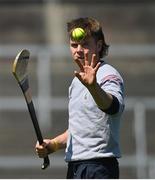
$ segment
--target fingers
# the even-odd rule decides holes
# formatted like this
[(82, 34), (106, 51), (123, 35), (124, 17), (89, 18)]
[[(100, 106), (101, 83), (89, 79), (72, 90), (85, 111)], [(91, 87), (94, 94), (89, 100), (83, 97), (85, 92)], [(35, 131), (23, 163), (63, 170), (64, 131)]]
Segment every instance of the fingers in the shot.
[[(96, 54), (93, 54), (91, 60), (90, 65), (93, 69), (96, 65), (97, 61)], [(89, 64), (88, 53), (85, 53), (85, 59), (84, 64), (85, 66), (89, 66)]]
[(82, 80), (83, 73), (87, 74), (89, 72), (93, 70), (93, 71), (97, 72), (99, 68), (101, 63), (99, 62), (98, 62), (96, 54), (92, 54), (91, 61), (89, 64), (89, 60), (88, 53), (85, 53), (84, 56), (84, 62), (82, 62), (78, 59), (75, 60), (75, 61), (78, 65), (80, 69), (80, 72), (74, 71), (75, 76), (80, 80)]
[(84, 56), (84, 62), (83, 63), (78, 59), (75, 60), (75, 61), (79, 67), (81, 72), (84, 72), (84, 66), (89, 66), (88, 53), (85, 53)]
[(101, 64), (101, 62), (98, 62), (94, 69), (95, 71), (96, 72), (97, 72)]
[(101, 64), (101, 62), (96, 63), (98, 62), (97, 61), (96, 54), (93, 54), (92, 56), (91, 67), (94, 68), (94, 71), (97, 72)]
[(38, 141), (35, 147), (36, 152), (40, 158), (42, 158), (46, 157), (49, 153), (48, 144), (50, 144), (46, 142), (42, 142), (44, 143), (40, 145)]
[(97, 59), (96, 58), (96, 54), (93, 54), (92, 56), (91, 67), (93, 67), (93, 69), (96, 65)]
[(89, 66), (88, 53), (85, 53), (84, 56), (84, 64), (85, 66)]
[(76, 59), (75, 61), (79, 67), (81, 72), (85, 71), (84, 70), (83, 64), (82, 64), (80, 60)]

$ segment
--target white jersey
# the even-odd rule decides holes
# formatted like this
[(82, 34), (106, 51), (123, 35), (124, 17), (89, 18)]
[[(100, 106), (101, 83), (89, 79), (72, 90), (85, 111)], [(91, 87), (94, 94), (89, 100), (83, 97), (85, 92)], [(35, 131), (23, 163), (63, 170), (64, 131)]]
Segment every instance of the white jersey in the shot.
[(115, 157), (119, 158), (121, 156), (119, 143), (120, 120), (124, 107), (124, 89), (123, 80), (117, 70), (110, 65), (103, 62), (98, 70), (97, 75), (97, 81), (101, 88), (105, 91), (109, 93), (117, 98), (119, 102), (119, 111), (113, 115), (108, 114), (99, 109), (90, 93), (86, 87), (75, 77), (72, 82), (71, 86), (69, 88), (69, 120), (68, 135), (68, 139), (66, 151), (66, 155), (65, 159), (67, 162), (72, 161), (82, 160), (89, 159), (107, 157)]

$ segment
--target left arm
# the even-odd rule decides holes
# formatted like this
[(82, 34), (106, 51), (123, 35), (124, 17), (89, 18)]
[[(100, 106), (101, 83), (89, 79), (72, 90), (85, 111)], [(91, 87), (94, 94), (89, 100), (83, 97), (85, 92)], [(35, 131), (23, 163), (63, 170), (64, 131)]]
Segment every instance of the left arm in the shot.
[(107, 93), (101, 88), (97, 82), (96, 78), (96, 74), (100, 66), (100, 62), (97, 62), (96, 56), (97, 55), (93, 54), (92, 59), (90, 64), (89, 65), (88, 54), (85, 54), (84, 63), (83, 63), (79, 60), (77, 60), (75, 61), (79, 67), (80, 68), (80, 72), (75, 71), (75, 76), (80, 80), (82, 84), (84, 84), (91, 94), (94, 100), (100, 109), (104, 110), (103, 111), (108, 109), (112, 104), (113, 100), (113, 96), (111, 94)]
[(101, 88), (97, 82), (94, 84), (92, 85), (94, 86), (89, 86), (87, 87), (93, 98), (99, 108), (103, 110), (103, 111), (108, 109), (111, 105), (113, 101), (113, 96), (110, 94), (106, 92)]

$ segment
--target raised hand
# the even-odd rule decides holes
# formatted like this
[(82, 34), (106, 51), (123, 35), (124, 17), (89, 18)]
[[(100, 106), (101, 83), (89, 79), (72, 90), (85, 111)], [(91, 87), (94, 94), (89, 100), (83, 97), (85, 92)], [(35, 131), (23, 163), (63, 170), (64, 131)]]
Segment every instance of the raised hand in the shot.
[(74, 71), (75, 75), (81, 82), (83, 84), (87, 87), (92, 86), (96, 83), (96, 74), (99, 68), (101, 63), (99, 62), (97, 62), (96, 55), (94, 54), (93, 53), (92, 58), (89, 64), (88, 53), (85, 53), (84, 58), (84, 62), (83, 64), (80, 60), (76, 59), (75, 61), (79, 67), (80, 68), (80, 72)]

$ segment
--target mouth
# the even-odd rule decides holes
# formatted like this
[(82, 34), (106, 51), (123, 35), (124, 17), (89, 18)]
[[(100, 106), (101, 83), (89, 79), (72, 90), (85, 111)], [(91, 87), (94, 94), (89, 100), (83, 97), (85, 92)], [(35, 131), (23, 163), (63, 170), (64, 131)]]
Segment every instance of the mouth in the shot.
[(77, 56), (76, 59), (80, 60), (84, 60), (84, 56)]

